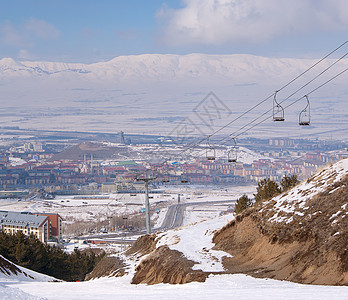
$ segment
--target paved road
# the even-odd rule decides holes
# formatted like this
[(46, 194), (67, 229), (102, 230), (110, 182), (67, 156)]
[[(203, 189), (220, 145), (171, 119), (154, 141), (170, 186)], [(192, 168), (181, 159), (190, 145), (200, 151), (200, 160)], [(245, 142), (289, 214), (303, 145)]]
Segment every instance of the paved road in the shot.
[(164, 220), (160, 228), (158, 229), (163, 230), (165, 230), (182, 226), (183, 225), (184, 217), (184, 213), (187, 206), (199, 206), (199, 205), (203, 206), (221, 204), (235, 203), (238, 200), (222, 200), (220, 201), (212, 201), (192, 202), (186, 203), (176, 204), (169, 206), (169, 207)]

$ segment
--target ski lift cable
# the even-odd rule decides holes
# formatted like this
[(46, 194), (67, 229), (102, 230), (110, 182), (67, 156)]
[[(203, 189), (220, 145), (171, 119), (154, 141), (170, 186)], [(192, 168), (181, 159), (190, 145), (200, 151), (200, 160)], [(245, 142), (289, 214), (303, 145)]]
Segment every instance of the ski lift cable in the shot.
[[(321, 88), (335, 79), (343, 74), (348, 71), (348, 68), (345, 69), (329, 79), (306, 94), (306, 95), (301, 97), (284, 107), (285, 110), (298, 102), (307, 96), (308, 96)], [(273, 114), (272, 114), (263, 119), (259, 122), (255, 124), (241, 132), (237, 134), (235, 134), (235, 132), (219, 141), (219, 143), (224, 142), (224, 143), (220, 145), (226, 145), (227, 142), (240, 136), (254, 128), (273, 117)], [(261, 116), (263, 116), (272, 111), (270, 110), (266, 111), (268, 112), (262, 114)], [(242, 127), (243, 129), (247, 127), (246, 125)], [(231, 138), (232, 134), (235, 137)], [(240, 128), (237, 132), (241, 130)], [(261, 117), (257, 118), (260, 119), (260, 118)]]
[[(269, 113), (273, 111), (273, 107), (265, 112), (248, 124), (245, 125), (240, 128), (226, 137), (219, 141), (219, 143), (224, 142), (223, 146), (230, 140), (232, 135), (235, 139), (240, 136), (271, 118), (273, 117), (273, 114), (263, 119), (259, 122), (248, 128), (247, 127)], [(332, 67), (341, 60), (348, 55), (347, 53), (341, 57), (328, 67), (312, 79), (289, 96), (280, 102), (278, 103), (282, 104), (292, 96), (312, 82)], [(347, 68), (337, 74), (314, 89), (306, 94), (308, 96), (327, 84), (341, 75), (347, 71), (348, 71), (348, 68)], [(293, 102), (283, 108), (286, 109), (290, 107), (304, 98), (306, 96), (302, 96)], [(203, 138), (200, 143), (196, 143), (195, 147), (207, 139)], [(188, 150), (194, 147), (189, 148), (184, 150), (183, 153)], [(215, 132), (210, 135), (210, 136), (214, 136)], [(245, 131), (240, 131), (244, 129), (247, 128)]]
[[(327, 84), (341, 75), (347, 71), (348, 71), (348, 68), (347, 68), (342, 71), (334, 76), (311, 91), (304, 96), (301, 97), (291, 103), (284, 108), (288, 108), (295, 104), (307, 96), (308, 96), (316, 91)], [(268, 117), (264, 119), (258, 123), (240, 133), (235, 136), (237, 137), (243, 134), (259, 125), (264, 122), (271, 117), (269, 115)]]
[[(282, 87), (277, 90), (278, 92), (284, 89), (308, 72), (323, 61), (341, 48), (348, 43), (348, 40), (347, 40), (322, 58), (297, 76)], [(229, 122), (212, 133), (210, 136), (214, 136), (215, 135), (232, 124), (259, 106), (264, 103), (271, 98), (274, 97), (275, 93), (273, 93), (240, 115)], [(297, 90), (281, 102), (282, 104), (286, 100), (290, 98), (321, 75), (341, 60), (348, 55), (347, 53), (340, 58), (332, 65), (327, 68), (318, 75), (308, 83)], [(203, 138), (196, 142), (193, 142), (186, 147), (186, 149), (182, 151), (184, 153), (192, 148), (194, 148), (205, 141), (207, 139)], [(265, 115), (264, 113), (261, 117)], [(245, 127), (241, 128), (244, 129)]]
[[(274, 93), (270, 95), (249, 109), (237, 117), (218, 129), (210, 135), (212, 136), (216, 134), (230, 125), (241, 118), (245, 115), (259, 106), (274, 96), (276, 93), (281, 91), (297, 80), (323, 61), (341, 48), (346, 44), (348, 43), (348, 40), (347, 40), (322, 58), (297, 76), (286, 84), (280, 88)], [(347, 53), (343, 56), (346, 56), (348, 53)]]
[[(333, 50), (300, 74), (283, 86), (277, 90), (280, 91), (284, 89), (301, 77), (326, 59), (341, 48), (348, 43), (348, 40), (347, 40)], [(276, 94), (273, 93), (237, 117), (215, 131), (209, 136), (213, 136), (218, 133), (250, 112), (268, 100)], [(341, 60), (348, 55), (347, 53), (339, 59), (330, 66), (323, 71), (309, 82), (297, 90), (288, 97), (279, 103), (282, 103), (291, 97), (295, 94), (313, 81), (320, 76), (330, 68)], [(184, 153), (189, 150), (195, 148), (207, 139), (203, 138), (197, 142), (193, 142), (186, 147), (187, 148), (181, 152)], [(269, 111), (260, 116), (256, 120), (268, 113)], [(244, 126), (237, 131), (237, 132), (245, 128), (247, 126)], [(257, 125), (251, 127), (250, 129), (256, 127), (259, 123), (255, 124)], [(239, 136), (247, 131), (243, 131), (241, 134), (237, 134)], [(229, 134), (228, 138), (232, 135), (234, 135), (234, 133), (230, 135)], [(222, 141), (226, 139), (225, 137)], [(333, 79), (339, 76), (340, 74)]]
[[(345, 54), (325, 69), (309, 81), (287, 97), (280, 102), (278, 103), (281, 104), (283, 103), (300, 91), (326, 72), (344, 58), (348, 55), (348, 52)], [(249, 123), (243, 126), (229, 135), (229, 137), (232, 136), (238, 136), (241, 134), (236, 134), (240, 131), (247, 127), (261, 118), (266, 115), (274, 109), (272, 108), (271, 108), (253, 120)], [(346, 71), (344, 69), (344, 71), (338, 74), (329, 80), (318, 87), (317, 89), (321, 88), (324, 85), (339, 76)], [(311, 93), (314, 91), (310, 91), (312, 92), (307, 93), (307, 96)], [(289, 107), (290, 106), (285, 106), (284, 109)], [(297, 103), (297, 99), (296, 101), (293, 103)], [(302, 99), (303, 97), (299, 98)]]

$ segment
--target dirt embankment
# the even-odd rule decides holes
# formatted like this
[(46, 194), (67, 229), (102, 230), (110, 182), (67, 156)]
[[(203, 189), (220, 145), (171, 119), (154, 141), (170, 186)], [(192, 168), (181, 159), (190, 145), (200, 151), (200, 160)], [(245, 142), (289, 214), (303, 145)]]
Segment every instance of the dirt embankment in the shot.
[(89, 280), (107, 276), (123, 276), (125, 273), (125, 265), (121, 259), (117, 257), (111, 256), (106, 256), (101, 259), (101, 260), (95, 267), (92, 272), (86, 275), (85, 280)]
[(150, 253), (156, 249), (156, 244), (155, 237), (156, 239), (156, 234), (151, 234), (153, 235), (146, 235), (139, 237), (133, 245), (126, 251), (126, 255), (133, 255), (137, 254), (141, 255), (145, 255)]
[(270, 222), (272, 207), (276, 203), (269, 203), (267, 208), (262, 203), (246, 211), (215, 234), (213, 240), (216, 244), (216, 248), (230, 253), (233, 257), (224, 259), (224, 265), (230, 273), (245, 273), (257, 277), (263, 277), (287, 280), (303, 283), (339, 285), (348, 285), (348, 177), (334, 185), (328, 190), (319, 194), (311, 199), (307, 200), (305, 209), (298, 208), (292, 216), (289, 222)]
[(141, 262), (136, 269), (136, 272), (132, 280), (133, 285), (141, 283), (152, 284), (162, 283), (181, 284), (191, 282), (193, 281), (204, 282), (208, 274), (198, 270), (191, 270), (195, 263), (192, 261), (185, 258), (181, 252), (175, 250), (171, 250), (166, 246), (161, 246), (154, 251)]
[(208, 274), (198, 270), (191, 270), (195, 263), (194, 261), (188, 260), (180, 251), (171, 250), (166, 246), (162, 246), (156, 249), (156, 234), (151, 235), (147, 235), (140, 237), (126, 253), (128, 255), (134, 255), (140, 257), (146, 255), (136, 268), (136, 271), (131, 283), (136, 284), (142, 283), (147, 284), (167, 283), (176, 284), (180, 284), (195, 281), (205, 281)]

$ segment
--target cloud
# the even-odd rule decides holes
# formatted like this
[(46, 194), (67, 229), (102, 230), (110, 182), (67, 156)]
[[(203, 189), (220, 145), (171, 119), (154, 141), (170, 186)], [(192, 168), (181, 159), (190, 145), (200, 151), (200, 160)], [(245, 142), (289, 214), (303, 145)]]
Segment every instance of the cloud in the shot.
[(3, 44), (11, 46), (22, 47), (31, 47), (35, 45), (34, 41), (38, 39), (57, 39), (60, 35), (60, 31), (53, 25), (43, 20), (39, 20), (34, 18), (31, 18), (23, 24), (17, 26), (13, 25), (9, 20), (5, 21), (0, 27), (0, 40)]
[(30, 18), (24, 25), (25, 30), (32, 34), (33, 35), (39, 38), (46, 39), (55, 39), (59, 37), (60, 36), (60, 32), (55, 26), (51, 24), (46, 21), (33, 18)]
[(15, 28), (11, 22), (7, 21), (5, 21), (5, 23), (0, 27), (1, 37), (1, 41), (5, 44), (11, 46), (21, 46), (28, 45), (28, 39)]
[(184, 7), (179, 9), (172, 9), (165, 6), (157, 12), (157, 17), (162, 26), (161, 35), (163, 41), (170, 45), (185, 45), (192, 44), (219, 45), (229, 43), (238, 43), (243, 42), (258, 43), (282, 36), (335, 31), (348, 29), (348, 8), (346, 0), (234, 0), (184, 0)]

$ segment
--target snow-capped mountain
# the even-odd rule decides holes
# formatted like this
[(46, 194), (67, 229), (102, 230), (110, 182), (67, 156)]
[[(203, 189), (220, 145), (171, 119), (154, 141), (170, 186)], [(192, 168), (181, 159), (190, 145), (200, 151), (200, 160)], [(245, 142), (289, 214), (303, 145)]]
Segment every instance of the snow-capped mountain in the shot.
[[(240, 54), (228, 55), (217, 55), (195, 54), (182, 55), (162, 54), (145, 54), (143, 55), (119, 56), (109, 61), (89, 64), (53, 62), (17, 61), (11, 58), (4, 58), (0, 60), (0, 76), (3, 78), (15, 76), (52, 76), (63, 75), (69, 73), (73, 73), (84, 78), (110, 80), (117, 79), (121, 80), (138, 79), (166, 80), (192, 78), (212, 78), (222, 80), (229, 78), (250, 78), (262, 76), (279, 77), (283, 77), (289, 74), (295, 74), (306, 69), (317, 60), (311, 59), (269, 58), (257, 56)], [(348, 59), (341, 63), (348, 66)], [(326, 65), (330, 64), (333, 61), (327, 60)]]
[[(189, 117), (189, 122), (206, 135), (231, 121), (232, 115), (242, 113), (306, 70), (318, 60), (315, 59), (271, 58), (243, 54), (223, 55), (190, 54), (186, 55), (159, 54), (145, 54), (141, 55), (119, 56), (109, 61), (88, 64), (76, 63), (21, 61), (8, 58), (0, 59), (0, 79), (1, 107), (6, 118), (4, 126), (18, 126), (22, 128), (44, 128), (56, 130), (87, 130), (107, 132), (112, 128), (132, 129), (132, 133), (144, 132), (166, 134), (175, 129), (184, 118)], [(316, 125), (306, 129), (305, 134), (323, 131), (327, 131), (326, 124), (331, 121), (337, 131), (345, 130), (347, 119), (345, 115), (347, 89), (345, 73), (310, 96), (316, 97), (312, 107), (312, 115)], [(280, 99), (293, 95), (286, 103), (302, 96), (348, 67), (348, 59), (342, 60), (303, 89), (298, 89), (334, 62), (334, 60), (325, 60), (278, 94)], [(228, 109), (213, 122), (208, 129), (198, 113), (194, 111), (212, 90)], [(264, 105), (234, 124), (238, 128), (270, 108), (272, 104), (272, 96)], [(287, 109), (286, 121), (290, 121), (297, 131), (297, 120), (304, 103), (299, 103)], [(266, 126), (258, 133), (284, 136), (284, 127), (288, 132), (290, 122), (271, 130)]]

